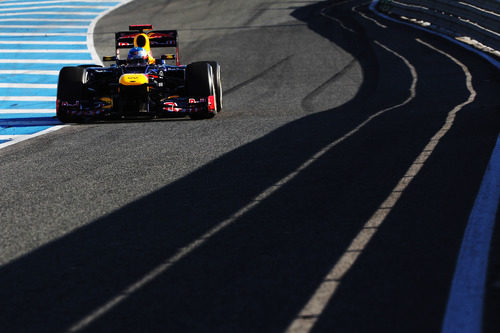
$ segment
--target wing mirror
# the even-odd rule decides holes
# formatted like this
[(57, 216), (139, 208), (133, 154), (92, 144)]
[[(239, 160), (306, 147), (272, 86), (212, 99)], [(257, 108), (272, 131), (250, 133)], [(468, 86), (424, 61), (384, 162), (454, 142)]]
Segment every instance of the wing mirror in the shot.
[(156, 64), (163, 64), (167, 61), (170, 60), (175, 60), (176, 58), (177, 57), (173, 54), (163, 54), (162, 56), (161, 54), (161, 59), (156, 59)]
[(116, 56), (103, 56), (103, 61), (116, 61)]

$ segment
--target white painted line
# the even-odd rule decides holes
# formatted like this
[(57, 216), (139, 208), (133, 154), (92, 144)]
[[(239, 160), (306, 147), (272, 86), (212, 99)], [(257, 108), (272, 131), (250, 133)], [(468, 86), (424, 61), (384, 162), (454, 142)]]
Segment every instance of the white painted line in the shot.
[[(27, 2), (21, 1), (17, 2), (5, 3), (1, 3), (0, 1), (0, 7), (8, 7), (24, 5), (38, 5), (42, 4), (63, 3), (71, 3), (75, 1), (73, 0), (51, 0), (45, 1), (41, 0), (39, 1)], [(97, 2), (100, 0), (78, 0), (78, 2)], [(113, 3), (113, 0), (108, 1)]]
[[(46, 29), (55, 28), (62, 28), (60, 29), (67, 28), (67, 29), (74, 28), (83, 29), (87, 28), (83, 25), (37, 25), (35, 22), (34, 24), (26, 25), (27, 24), (21, 25), (0, 25), (0, 28), (27, 28), (25, 29), (34, 28), (42, 28)], [(39, 19), (42, 20), (44, 19)]]
[(43, 135), (49, 133), (56, 131), (69, 125), (56, 125), (58, 126), (53, 126), (45, 130), (36, 133), (34, 134), (28, 135), (10, 136), (12, 137), (12, 141), (10, 141), (0, 144), (0, 149), (16, 144), (23, 141)]
[(28, 54), (37, 53), (90, 53), (90, 51), (85, 49), (74, 49), (76, 50), (70, 49), (39, 49), (33, 48), (31, 49), (0, 49), (1, 54), (2, 53), (30, 53)]
[(483, 12), (486, 13), (496, 16), (498, 16), (500, 20), (500, 13), (499, 13), (485, 9), (469, 3), (460, 1), (459, 3), (463, 5), (471, 7), (475, 9)]
[[(32, 36), (35, 37), (42, 36), (40, 37), (55, 36), (87, 36), (87, 33), (1, 33), (0, 35), (3, 36), (13, 36), (28, 37)], [(71, 41), (67, 41), (67, 45), (71, 43)]]
[(20, 74), (39, 75), (58, 75), (60, 71), (56, 70), (0, 70), (0, 74), (5, 75), (15, 75)]
[[(442, 333), (457, 332), (469, 332), (478, 333), (482, 331), (482, 323), (485, 275), (487, 271), (487, 263), (492, 231), (494, 227), (500, 190), (499, 180), (500, 170), (500, 134), (491, 157), (478, 194), (475, 201), (465, 232), (455, 270), (442, 328)], [(374, 13), (388, 20), (413, 27), (441, 37), (475, 53), (500, 69), (500, 62), (484, 52), (444, 34), (430, 29), (398, 20), (378, 12), (375, 8), (380, 0), (374, 0), (370, 8)]]
[(0, 88), (30, 88), (34, 89), (43, 88), (53, 88), (51, 89), (57, 88), (57, 84), (42, 84), (24, 83), (0, 83)]
[(370, 3), (370, 1), (357, 6), (354, 6), (350, 9), (354, 12), (355, 12), (367, 20), (371, 21), (377, 25), (378, 26), (385, 29), (387, 26), (370, 17), (369, 17), (362, 12), (358, 10), (358, 7), (363, 6), (364, 6)]
[[(202, 245), (210, 240), (216, 234), (235, 222), (241, 217), (258, 205), (262, 201), (266, 199), (276, 192), (329, 151), (339, 144), (348, 139), (373, 120), (383, 114), (402, 105), (400, 104), (378, 112), (372, 115), (345, 135), (329, 144), (315, 154), (295, 170), (258, 195), (248, 204), (235, 213), (227, 219), (221, 222), (192, 242), (179, 250), (172, 257), (168, 258), (161, 264), (149, 272), (142, 278), (129, 286), (123, 290), (80, 320), (72, 325), (67, 332), (75, 332), (83, 330), (96, 320), (124, 301), (136, 292), (144, 287), (175, 264), (190, 254)], [(408, 101), (402, 102), (407, 103)]]
[(403, 21), (395, 19), (380, 12), (375, 9), (380, 0), (373, 0), (369, 7), (371, 11), (375, 13), (375, 14), (388, 20), (400, 24), (406, 25), (419, 30), (425, 31), (432, 34), (439, 36), (456, 44), (470, 51), (475, 53), (481, 57), (485, 59), (496, 67), (500, 69), (500, 62), (489, 55), (476, 48), (473, 47), (465, 43), (461, 42), (456, 39), (439, 32), (417, 25), (413, 24)]
[[(350, 32), (354, 33), (356, 32), (352, 29), (344, 25), (344, 24), (341, 20), (334, 17), (330, 15), (326, 14), (326, 10), (332, 7), (339, 5), (343, 3), (337, 3), (335, 4), (324, 8), (320, 11), (320, 15), (321, 15), (339, 24), (341, 28)], [(347, 2), (349, 1), (344, 1)]]
[(55, 111), (55, 107), (52, 109), (0, 109), (0, 120), (2, 115), (3, 114), (27, 114), (46, 113), (54, 113)]
[[(417, 39), (417, 41), (438, 52), (446, 56), (461, 67), (465, 74), (466, 78), (466, 84), (470, 94), (466, 101), (456, 106), (449, 112), (444, 125), (438, 130), (412, 164), (389, 195), (366, 223), (337, 262), (330, 271), (324, 278), (323, 281), (309, 301), (289, 327), (287, 332), (310, 332), (319, 317), (324, 310), (326, 306), (331, 300), (338, 286), (345, 275), (354, 264), (378, 230), (381, 225), (399, 200), (402, 194), (423, 167), (427, 159), (433, 152), (440, 140), (449, 130), (453, 124), (456, 114), (466, 105), (472, 103), (476, 95), (471, 83), (471, 75), (468, 68), (450, 55), (439, 50), (429, 44)], [(407, 60), (400, 55), (383, 45), (378, 43), (381, 47), (403, 59), (407, 65), (411, 66)], [(414, 86), (416, 83), (416, 76), (414, 79)]]
[(0, 140), (12, 140), (18, 138), (26, 137), (30, 135), (0, 135)]
[(63, 59), (0, 59), (0, 63), (6, 63), (10, 64), (15, 63), (20, 63), (24, 64), (29, 63), (50, 64), (82, 64), (82, 63), (90, 61), (91, 60), (83, 60)]
[[(315, 292), (286, 330), (286, 332), (308, 332), (313, 328), (319, 317), (334, 294), (342, 278), (352, 266), (362, 251), (364, 247), (373, 236), (376, 230), (369, 224), (373, 224), (374, 219), (378, 217), (376, 212), (373, 217), (367, 222), (361, 231), (354, 239), (346, 251), (340, 258), (330, 271), (324, 278), (322, 282)], [(407, 99), (401, 103), (378, 112), (377, 116), (388, 111), (404, 106), (416, 97), (416, 85), (418, 81), (417, 73), (414, 67), (406, 58), (375, 40), (376, 44), (402, 60), (408, 68), (412, 78), (412, 82), (409, 91), (409, 95)], [(387, 201), (396, 199), (391, 194), (381, 206), (382, 207), (387, 206)], [(369, 229), (366, 225), (370, 225)]]
[(38, 21), (57, 22), (89, 22), (92, 20), (90, 19), (65, 19), (45, 18), (38, 18), (36, 19), (32, 18), (0, 18), (0, 22), (15, 21), (33, 21), (40, 20)]
[[(69, 8), (67, 9), (74, 8), (79, 9), (79, 8), (83, 9), (87, 9), (91, 8), (96, 9), (107, 9), (111, 7), (107, 6), (99, 6), (67, 5), (60, 5), (38, 6), (29, 6), (19, 5), (15, 7), (5, 8), (0, 8), (0, 12), (10, 11), (15, 10), (19, 11), (18, 14), (22, 14), (24, 9), (25, 10), (45, 9), (58, 8)], [(71, 12), (67, 13), (71, 15)], [(96, 13), (98, 12), (93, 12)]]
[(31, 44), (40, 45), (40, 44), (47, 45), (84, 45), (87, 43), (83, 41), (70, 41), (72, 42), (66, 41), (42, 41), (44, 40), (36, 41), (20, 41), (22, 40), (14, 41), (5, 41), (0, 40), (0, 44), (14, 44), (33, 45)]
[(490, 245), (495, 223), (498, 205), (500, 200), (500, 135), (499, 135), (485, 173), (465, 230), (453, 278), (442, 328), (442, 333), (463, 332), (482, 333), (483, 307)]
[(27, 126), (31, 127), (36, 126), (36, 127), (41, 126), (52, 126), (59, 125), (62, 123), (55, 116), (35, 118), (8, 119), (0, 119), (0, 126), (5, 126), (15, 128), (13, 127)]
[(34, 102), (42, 101), (46, 101), (53, 102), (57, 101), (55, 96), (0, 96), (0, 101), (36, 101)]
[(81, 15), (88, 15), (88, 16), (92, 15), (96, 15), (99, 13), (95, 12), (67, 12), (45, 11), (43, 12), (26, 12), (6, 13), (0, 13), (0, 17), (7, 16), (29, 15)]

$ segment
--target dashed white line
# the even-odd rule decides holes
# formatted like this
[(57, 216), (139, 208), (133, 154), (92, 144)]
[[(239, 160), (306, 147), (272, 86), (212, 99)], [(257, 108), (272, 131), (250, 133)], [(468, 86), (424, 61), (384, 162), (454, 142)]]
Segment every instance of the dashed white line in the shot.
[(53, 102), (57, 101), (55, 96), (0, 96), (0, 101), (37, 101), (35, 102), (42, 101), (46, 101)]
[[(78, 19), (70, 18), (72, 19), (66, 18), (68, 19), (62, 18), (63, 19), (48, 18), (44, 18), (42, 19), (36, 19), (37, 20), (51, 22), (89, 22), (92, 20), (90, 19)], [(32, 18), (0, 18), (0, 22), (6, 22), (25, 21), (31, 21), (36, 20)]]
[[(73, 0), (51, 0), (43, 1), (45, 0), (41, 0), (39, 1), (29, 2), (19, 1), (21, 2), (1, 3), (0, 1), (0, 7), (10, 7), (24, 5), (38, 5), (42, 4), (61, 3), (70, 3), (75, 1)], [(78, 2), (96, 2), (96, 0), (78, 0)], [(108, 1), (113, 3), (113, 0)]]
[(5, 63), (9, 64), (16, 63), (27, 64), (25, 63), (54, 64), (81, 64), (87, 60), (62, 59), (61, 59), (0, 59), (0, 63)]
[(0, 70), (0, 74), (7, 75), (25, 74), (34, 75), (58, 75), (60, 71), (56, 70)]
[[(58, 33), (47, 33), (39, 32), (41, 33), (29, 32), (22, 32), (24, 33), (18, 32), (20, 33), (1, 33), (1, 36), (5, 36), (6, 37), (10, 36), (23, 37), (31, 37), (29, 36), (37, 37), (58, 36), (65, 36), (69, 37), (72, 36), (87, 36), (87, 33)], [(71, 41), (67, 41), (67, 43), (71, 43)]]
[[(18, 10), (20, 12), (17, 14), (23, 14), (22, 10), (48, 9), (54, 8), (81, 9), (88, 9), (92, 8), (99, 9), (107, 9), (111, 7), (107, 6), (99, 6), (67, 5), (60, 5), (38, 6), (32, 6), (19, 5), (8, 8), (0, 8), (0, 12), (10, 11), (14, 10)], [(71, 14), (71, 12), (68, 13)]]
[(350, 32), (354, 33), (356, 32), (352, 29), (344, 25), (344, 23), (339, 19), (330, 15), (326, 14), (326, 11), (329, 7), (325, 8), (323, 8), (320, 12), (321, 15), (329, 19), (334, 21), (339, 24), (341, 28)]
[(51, 109), (0, 109), (0, 119), (2, 114), (27, 114), (46, 113), (55, 113), (55, 108)]
[(29, 15), (72, 15), (70, 16), (76, 15), (80, 15), (80, 16), (84, 15), (89, 16), (99, 14), (96, 12), (73, 12), (57, 11), (59, 12), (51, 11), (43, 11), (38, 12), (36, 11), (34, 12), (26, 12), (6, 13), (0, 13), (0, 17), (4, 16), (8, 16)]
[(47, 84), (29, 83), (0, 83), (0, 88), (30, 88), (34, 89), (43, 88), (57, 88), (57, 84)]
[(34, 22), (35, 23), (29, 25), (25, 24), (21, 25), (0, 25), (0, 28), (23, 28), (30, 29), (28, 28), (47, 29), (53, 28), (70, 29), (72, 28), (77, 29), (86, 29), (86, 26), (78, 25), (39, 25)]
[(68, 43), (71, 43), (71, 45), (85, 45), (88, 43), (84, 41), (70, 41), (72, 42), (64, 41), (41, 41), (43, 40), (36, 41), (32, 41), (12, 40), (0, 40), (0, 44), (13, 44), (34, 45), (41, 45), (39, 44), (48, 45), (68, 45)]
[(28, 54), (37, 53), (90, 53), (90, 51), (86, 49), (74, 49), (76, 50), (70, 49), (39, 49), (34, 48), (30, 49), (1, 49), (0, 52), (3, 53), (30, 53)]
[(364, 6), (369, 3), (372, 1), (368, 2), (358, 6), (354, 6), (350, 9), (354, 12), (358, 14), (367, 20), (371, 21), (377, 25), (378, 26), (385, 29), (387, 26), (370, 17), (366, 15), (362, 12), (357, 9), (361, 6)]
[(0, 140), (7, 140), (20, 139), (28, 137), (30, 135), (0, 135)]

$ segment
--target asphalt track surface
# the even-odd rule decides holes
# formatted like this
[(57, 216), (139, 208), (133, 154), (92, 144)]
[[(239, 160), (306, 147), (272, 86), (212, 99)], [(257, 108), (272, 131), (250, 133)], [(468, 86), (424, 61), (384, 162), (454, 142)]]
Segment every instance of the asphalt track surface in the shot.
[[(224, 111), (211, 121), (176, 120), (76, 125), (0, 150), (0, 211), (2, 230), (0, 237), (0, 332), (108, 331), (205, 331), (278, 332), (289, 328), (373, 214), (383, 208), (387, 214), (341, 279), (332, 297), (321, 306), (311, 330), (347, 332), (439, 332), (463, 232), (499, 130), (498, 71), (476, 55), (438, 37), (374, 17), (364, 6), (357, 8), (366, 18), (351, 9), (362, 2), (271, 1), (137, 1), (124, 6), (101, 20), (96, 27), (95, 44), (101, 56), (112, 52), (113, 32), (134, 23), (152, 23), (157, 28), (179, 28), (182, 62), (218, 59), (223, 69)], [(487, 301), (485, 331), (495, 331), (493, 314), (498, 305), (498, 291), (487, 289), (497, 297)], [(431, 151), (425, 149), (459, 104), (453, 123)], [(446, 54), (463, 64), (470, 73), (475, 95), (472, 102), (462, 106), (471, 96), (463, 69)], [(412, 166), (418, 169), (394, 200), (394, 194)], [(499, 274), (489, 276), (489, 286), (500, 280)], [(366, 17), (375, 18), (384, 28)], [(425, 160), (416, 160), (424, 151)]]

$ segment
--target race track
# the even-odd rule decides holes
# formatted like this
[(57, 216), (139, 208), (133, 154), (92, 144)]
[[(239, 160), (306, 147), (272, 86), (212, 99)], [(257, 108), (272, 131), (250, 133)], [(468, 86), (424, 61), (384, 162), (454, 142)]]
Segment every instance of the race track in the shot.
[[(278, 332), (296, 329), (300, 332), (440, 332), (463, 233), (500, 130), (499, 70), (471, 52), (441, 38), (381, 18), (370, 12), (364, 1), (322, 2), (311, 1), (211, 0), (133, 1), (101, 19), (95, 28), (94, 42), (99, 55), (113, 55), (114, 32), (135, 24), (151, 23), (158, 29), (179, 29), (182, 64), (202, 60), (218, 60), (222, 68), (224, 110), (212, 120), (177, 119), (74, 125), (0, 150), (0, 300), (0, 332), (59, 332), (63, 331), (116, 332)], [(487, 303), (487, 329), (499, 328), (488, 317), (498, 303)]]

